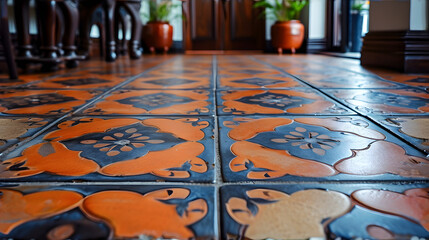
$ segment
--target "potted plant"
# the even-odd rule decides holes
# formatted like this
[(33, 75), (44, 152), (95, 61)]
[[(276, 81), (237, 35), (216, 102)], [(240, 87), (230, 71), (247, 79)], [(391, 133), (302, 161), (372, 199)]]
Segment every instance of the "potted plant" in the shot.
[(363, 22), (364, 14), (363, 16), (364, 11), (368, 10), (369, 2), (370, 1), (364, 0), (354, 0), (353, 5), (352, 3), (351, 20), (351, 52), (360, 52), (362, 45), (362, 34)]
[(142, 35), (143, 41), (152, 54), (156, 49), (161, 49), (166, 53), (172, 45), (173, 41), (173, 27), (169, 23), (171, 16), (173, 8), (181, 5), (173, 4), (171, 0), (149, 0), (149, 13), (143, 15), (149, 20), (143, 27)]
[(291, 49), (292, 53), (294, 54), (297, 48), (301, 47), (304, 37), (304, 25), (298, 20), (301, 10), (308, 4), (308, 0), (274, 0), (274, 3), (268, 0), (260, 0), (255, 3), (254, 7), (265, 7), (264, 14), (268, 17), (272, 17), (277, 21), (271, 27), (271, 39), (273, 47), (277, 49), (279, 54), (283, 53), (283, 49)]

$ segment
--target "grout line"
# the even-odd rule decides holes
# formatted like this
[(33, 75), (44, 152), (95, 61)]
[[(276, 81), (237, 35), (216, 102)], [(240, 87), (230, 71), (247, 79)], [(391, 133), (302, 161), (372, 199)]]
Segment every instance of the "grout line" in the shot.
[(219, 124), (217, 112), (217, 93), (216, 88), (217, 90), (218, 70), (218, 62), (217, 56), (213, 55), (212, 58), (212, 80), (213, 84), (214, 112), (214, 125), (215, 123), (214, 132), (214, 147), (215, 175), (214, 183), (215, 191), (214, 195), (215, 207), (215, 217), (214, 221), (217, 228), (215, 231), (219, 240), (222, 234), (221, 231), (221, 213), (222, 209), (220, 195), (220, 189), (223, 184), (222, 172), (220, 151), (219, 142)]
[[(356, 71), (341, 67), (337, 66), (334, 66), (326, 64), (313, 60), (308, 60), (304, 61), (301, 59), (294, 59), (302, 63), (310, 63), (319, 65), (327, 67), (334, 68), (349, 72), (361, 75), (361, 76), (365, 76), (374, 77), (385, 82), (393, 83), (403, 86), (401, 87), (406, 87), (417, 88), (421, 90), (420, 88), (402, 83), (400, 82), (391, 81), (382, 77), (377, 75), (377, 74), (369, 72), (362, 72)], [(366, 68), (365, 71), (367, 71)], [(381, 88), (376, 88), (379, 89)]]
[(85, 108), (89, 106), (108, 95), (114, 91), (128, 84), (147, 73), (157, 69), (166, 64), (178, 58), (177, 56), (176, 56), (154, 66), (147, 69), (140, 73), (129, 78), (125, 80), (119, 84), (113, 87), (101, 94), (95, 97), (88, 102), (77, 109), (71, 112), (72, 115), (74, 115)]
[[(348, 106), (344, 104), (339, 101), (322, 90), (311, 84), (303, 80), (296, 76), (291, 74), (279, 67), (273, 65), (269, 63), (255, 58), (256, 57), (250, 56), (248, 57), (252, 59), (252, 60), (259, 63), (269, 67), (278, 71), (285, 75), (294, 79), (315, 90), (324, 96), (332, 100), (337, 104), (344, 107), (352, 112), (356, 113), (356, 114), (360, 115), (358, 112)], [(334, 114), (331, 116), (335, 116)]]
[(104, 186), (102, 185), (125, 186), (139, 185), (148, 186), (166, 186), (170, 185), (179, 186), (199, 186), (214, 187), (217, 191), (215, 195), (216, 196), (220, 195), (218, 190), (221, 186), (240, 185), (250, 186), (257, 185), (276, 185), (315, 184), (341, 185), (360, 184), (380, 184), (387, 185), (398, 184), (402, 185), (421, 184), (429, 184), (429, 180), (344, 180), (304, 181), (294, 180), (296, 181), (247, 181), (229, 182), (225, 182), (221, 184), (208, 183), (188, 182), (169, 182), (161, 181), (163, 182), (147, 181), (122, 181), (108, 182), (110, 181), (102, 182), (66, 182), (62, 181), (52, 182), (43, 181), (35, 182), (1, 182), (0, 185), (2, 187), (7, 187), (7, 185), (40, 185), (59, 186), (63, 185), (78, 186), (87, 186), (97, 185)]
[[(46, 115), (36, 116), (41, 118), (48, 119), (50, 118), (55, 120), (41, 129), (31, 136), (26, 139), (19, 142), (8, 147), (1, 152), (0, 153), (0, 162), (1, 160), (1, 156), (9, 154), (18, 147), (31, 141), (42, 134), (50, 128), (54, 126), (66, 118), (74, 116), (78, 112), (92, 104), (119, 88), (131, 82), (150, 71), (152, 71), (178, 58), (178, 56), (171, 58), (145, 70), (144, 71), (125, 80), (119, 84), (107, 90), (103, 93), (93, 98), (86, 103), (82, 105), (77, 109), (58, 116), (52, 116)], [(47, 78), (42, 81), (44, 81), (58, 77), (55, 75)], [(19, 117), (28, 117), (29, 115), (23, 116), (16, 116)], [(100, 116), (91, 116), (94, 117), (102, 117)], [(72, 72), (77, 72), (77, 70)]]
[[(333, 97), (324, 91), (326, 89), (320, 89), (315, 86), (296, 76), (291, 74), (279, 67), (273, 65), (265, 61), (257, 59), (251, 55), (250, 59), (251, 58), (255, 61), (277, 70), (286, 75), (293, 78), (298, 81), (312, 88), (318, 92), (332, 100), (341, 106), (343, 106), (355, 113), (359, 116), (365, 119), (396, 137), (403, 142), (414, 149), (417, 150), (427, 156), (428, 156), (428, 153), (414, 145), (415, 144), (410, 144), (410, 142), (405, 139), (384, 126), (371, 118), (370, 116), (362, 114), (347, 105), (343, 103), (335, 97)], [(343, 114), (345, 115), (329, 115), (332, 116), (347, 116), (347, 114)], [(320, 65), (325, 66), (327, 66), (323, 64), (315, 63)], [(312, 61), (308, 61), (313, 63), (315, 62)], [(389, 81), (384, 79), (383, 79), (385, 81)], [(383, 116), (381, 115), (376, 115), (379, 116)], [(345, 69), (339, 68), (343, 70)], [(363, 89), (364, 90), (367, 88)]]

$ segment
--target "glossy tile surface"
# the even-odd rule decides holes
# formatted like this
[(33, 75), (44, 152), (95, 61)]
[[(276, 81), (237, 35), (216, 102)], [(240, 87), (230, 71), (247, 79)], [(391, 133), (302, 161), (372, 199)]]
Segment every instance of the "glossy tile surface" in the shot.
[[(61, 122), (42, 136), (19, 148), (12, 153), (7, 155), (1, 165), (0, 178), (4, 180), (16, 180), (37, 179), (42, 181), (79, 179), (86, 180), (112, 180), (116, 178), (123, 181), (133, 179), (145, 180), (198, 181), (209, 182), (214, 180), (213, 165), (214, 160), (213, 125), (213, 119), (200, 117), (192, 118), (94, 118), (82, 117)], [(58, 158), (62, 158), (61, 164), (58, 163)]]
[(376, 184), (285, 184), (283, 185), (270, 185), (248, 186), (233, 185), (222, 187), (221, 192), (223, 239), (307, 239), (313, 237), (335, 239), (352, 239), (358, 236), (364, 239), (409, 239), (416, 237), (425, 239), (429, 237), (429, 227), (425, 219), (428, 215), (429, 198), (427, 196), (429, 190), (428, 185), (411, 185), (405, 186), (385, 184), (382, 188)]
[(327, 92), (355, 110), (365, 115), (368, 114), (387, 115), (391, 114), (395, 115), (400, 114), (425, 115), (429, 114), (429, 93), (422, 90), (411, 88), (407, 88), (405, 89), (381, 89), (373, 90), (375, 89), (367, 90), (328, 90)]
[(115, 186), (103, 185), (99, 186), (67, 185), (52, 187), (44, 185), (37, 186), (0, 187), (0, 192), (3, 196), (0, 200), (0, 208), (2, 215), (0, 215), (0, 238), (15, 239), (136, 239), (144, 238), (189, 239), (215, 239), (217, 234), (214, 218), (215, 213), (214, 192), (214, 187), (192, 186), (151, 186), (139, 185)]
[(386, 132), (360, 117), (264, 117), (220, 117), (220, 123), (221, 129), (220, 144), (223, 172), (225, 181), (267, 180), (306, 179), (322, 178), (334, 180), (355, 179), (429, 179), (429, 161), (419, 152), (403, 144)]
[(232, 114), (237, 115), (260, 114), (288, 114), (331, 115), (354, 114), (343, 107), (339, 104), (331, 101), (322, 95), (310, 89), (266, 90), (259, 89), (255, 90), (238, 90), (220, 91), (218, 95), (218, 114), (221, 115)]
[(81, 90), (19, 90), (8, 89), (4, 90), (0, 90), (0, 113), (3, 115), (59, 115), (70, 112), (85, 104), (90, 100), (101, 93), (100, 91), (92, 90), (87, 91)]
[(236, 56), (232, 57), (220, 56), (218, 59), (218, 89), (248, 88), (252, 89), (257, 88), (279, 88), (302, 87), (306, 87), (306, 85), (298, 81), (294, 78), (275, 69), (266, 68), (267, 66), (248, 57), (240, 57)]
[(189, 89), (212, 88), (214, 83), (212, 77), (213, 62), (211, 56), (203, 56), (199, 57), (186, 57), (182, 59), (175, 59), (146, 73), (130, 83), (124, 88), (139, 89)]
[(111, 64), (97, 58), (83, 62), (75, 69), (62, 68), (53, 73), (38, 73), (36, 68), (20, 72), (20, 80), (10, 81), (5, 74), (0, 74), (0, 239), (225, 239), (229, 240), (272, 239), (429, 239), (429, 197), (428, 117), (429, 95), (426, 75), (404, 74), (360, 67), (359, 61), (315, 55), (267, 55), (145, 55), (137, 61), (122, 56)]
[(429, 154), (429, 117), (413, 117), (401, 116), (393, 117), (381, 116), (377, 116), (374, 121), (376, 121), (413, 144), (414, 145)]
[(96, 102), (94, 106), (90, 106), (82, 112), (83, 114), (94, 115), (213, 115), (213, 101), (212, 92), (205, 90), (120, 90), (112, 93), (100, 101)]

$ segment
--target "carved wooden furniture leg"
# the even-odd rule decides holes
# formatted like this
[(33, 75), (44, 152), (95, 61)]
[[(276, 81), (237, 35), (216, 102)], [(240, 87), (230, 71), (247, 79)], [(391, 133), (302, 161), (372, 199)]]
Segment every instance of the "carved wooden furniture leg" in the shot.
[(105, 29), (106, 34), (105, 38), (106, 42), (106, 51), (105, 60), (109, 62), (114, 61), (116, 60), (117, 56), (116, 57), (115, 46), (115, 42), (113, 25), (114, 17), (114, 12), (116, 3), (115, 0), (103, 0), (102, 5), (105, 15)]
[(78, 63), (76, 60), (81, 59), (76, 53), (76, 49), (75, 42), (76, 32), (78, 28), (78, 21), (79, 15), (76, 3), (72, 1), (69, 0), (58, 3), (60, 7), (63, 12), (66, 27), (64, 33), (63, 42), (64, 56), (66, 63), (66, 67), (76, 67)]
[(59, 63), (61, 63), (61, 59), (58, 57), (57, 51), (57, 47), (55, 45), (55, 19), (55, 12), (56, 2), (51, 0), (36, 0), (36, 6), (37, 16), (39, 24), (39, 32), (41, 41), (40, 52), (40, 60), (42, 63), (42, 70), (49, 71), (57, 69)]
[(84, 55), (85, 57), (89, 57), (90, 38), (90, 32), (92, 16), (96, 9), (99, 5), (99, 2), (91, 0), (89, 0), (84, 1), (79, 1), (79, 53), (80, 55)]
[(57, 3), (56, 8), (56, 15), (55, 40), (57, 48), (57, 52), (59, 56), (62, 56), (64, 54), (62, 41), (65, 29), (64, 28), (65, 24), (64, 20), (64, 16), (59, 6), (60, 5), (58, 1)]
[(282, 55), (283, 51), (283, 49), (282, 48), (278, 48), (277, 50), (279, 55)]
[(7, 0), (0, 0), (1, 11), (0, 12), (0, 31), (1, 37), (0, 37), (2, 42), (4, 54), (6, 59), (9, 70), (9, 75), (10, 79), (16, 79), (18, 78), (14, 55), (10, 38), (9, 28), (8, 23), (7, 4)]
[(17, 40), (18, 44), (17, 49), (18, 51), (17, 56), (19, 57), (32, 58), (33, 56), (31, 52), (32, 46), (30, 41), (29, 26), (29, 0), (14, 0), (14, 12), (15, 16)]
[[(118, 55), (125, 55), (127, 51), (126, 40), (126, 31), (129, 27), (128, 23), (126, 20), (126, 11), (122, 8), (120, 4), (117, 3), (115, 10), (115, 19), (114, 23), (115, 33), (114, 32), (115, 37), (116, 47), (116, 51)], [(119, 38), (119, 30), (122, 29), (122, 39)]]
[(127, 1), (122, 1), (122, 3), (124, 7), (127, 11), (131, 17), (132, 26), (131, 33), (131, 38), (129, 44), (129, 52), (130, 58), (134, 59), (138, 59), (141, 57), (142, 53), (140, 49), (140, 42), (141, 36), (142, 24), (139, 12), (140, 12), (141, 5), (141, 1), (139, 0), (129, 0)]
[(294, 48), (291, 49), (292, 54), (295, 54), (296, 53), (296, 49)]

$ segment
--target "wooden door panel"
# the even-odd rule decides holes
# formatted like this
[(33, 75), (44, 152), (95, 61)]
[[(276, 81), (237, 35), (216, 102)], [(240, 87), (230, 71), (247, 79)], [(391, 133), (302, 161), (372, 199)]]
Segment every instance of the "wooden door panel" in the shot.
[(184, 6), (184, 11), (186, 15), (184, 34), (186, 50), (257, 50), (264, 49), (265, 43), (265, 20), (259, 17), (261, 9), (253, 9), (254, 0), (188, 0)]
[(188, 0), (189, 15), (186, 19), (189, 32), (188, 31), (186, 42), (187, 50), (217, 50), (221, 48), (220, 33), (219, 12), (219, 8), (218, 1), (214, 0)]
[(264, 48), (265, 32), (265, 23), (264, 19), (260, 18), (261, 9), (257, 9), (253, 8), (254, 0), (230, 0), (225, 2), (227, 5), (227, 17), (225, 21), (225, 46), (226, 50), (258, 50)]

